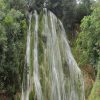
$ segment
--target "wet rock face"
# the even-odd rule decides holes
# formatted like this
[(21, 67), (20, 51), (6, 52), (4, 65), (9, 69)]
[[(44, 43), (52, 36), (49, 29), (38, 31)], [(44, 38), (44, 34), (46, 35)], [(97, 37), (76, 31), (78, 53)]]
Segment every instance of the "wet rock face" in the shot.
[(66, 60), (63, 64), (64, 72), (66, 76), (67, 77), (71, 76), (70, 75), (69, 71), (70, 73), (69, 68), (67, 63)]
[(44, 4), (44, 8), (47, 8), (48, 6), (48, 2), (49, 4), (48, 0), (45, 0)]
[(47, 42), (47, 37), (45, 35), (43, 36), (42, 37), (44, 44), (48, 43)]
[(30, 6), (28, 9), (29, 12), (32, 12), (33, 10), (32, 6), (31, 8)]

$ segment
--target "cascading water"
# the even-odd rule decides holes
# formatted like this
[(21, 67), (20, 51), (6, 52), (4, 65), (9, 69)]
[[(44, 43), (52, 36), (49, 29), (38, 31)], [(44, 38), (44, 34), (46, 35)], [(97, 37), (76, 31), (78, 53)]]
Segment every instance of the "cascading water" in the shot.
[(36, 92), (37, 100), (42, 100), (42, 95), (41, 86), (39, 78), (39, 73), (38, 66), (39, 68), (38, 59), (38, 16), (36, 11), (34, 12), (36, 23), (35, 22), (34, 36), (34, 73), (33, 71), (34, 78), (35, 92)]
[(45, 12), (44, 17), (44, 21), (43, 19), (44, 25), (43, 23), (44, 28), (42, 29), (44, 29), (43, 34), (45, 37), (46, 39), (47, 37), (47, 48), (45, 48), (47, 53), (48, 53), (48, 61), (50, 69), (49, 73), (50, 73), (51, 89), (51, 100), (66, 100), (66, 98), (64, 86), (65, 84), (63, 71), (62, 66), (61, 54), (60, 53), (59, 45), (57, 37), (55, 25), (55, 21), (57, 21), (57, 19), (53, 19), (54, 15), (53, 17), (51, 12), (50, 15), (50, 22), (51, 26), (49, 28), (48, 21), (47, 9), (45, 7), (44, 12)]
[[(35, 24), (33, 25), (31, 25), (31, 18), (30, 16), (29, 22), (29, 26), (27, 38), (26, 60), (29, 71), (27, 74), (24, 70), (22, 95), (22, 100), (85, 100), (84, 97), (84, 84), (81, 72), (77, 65), (77, 64), (71, 52), (70, 46), (69, 46), (67, 37), (66, 36), (65, 31), (61, 22), (53, 13), (44, 8), (43, 15), (42, 17), (39, 17), (36, 11), (34, 12)], [(30, 26), (34, 26), (34, 32), (33, 39), (34, 39), (32, 47), (30, 47)], [(29, 65), (30, 67), (30, 48), (33, 48), (33, 64), (30, 68)], [(29, 93), (33, 92), (33, 95), (30, 95), (35, 99), (29, 99), (30, 97)], [(33, 67), (33, 71), (31, 71), (31, 67)]]
[(26, 50), (25, 63), (24, 69), (23, 78), (22, 91), (22, 100), (30, 100), (28, 99), (29, 97), (29, 93), (30, 89), (29, 85), (30, 81), (30, 70), (29, 72), (30, 68), (29, 70), (30, 62), (30, 43), (31, 29), (31, 21), (32, 15), (30, 12), (29, 17), (29, 26), (27, 34), (27, 41)]

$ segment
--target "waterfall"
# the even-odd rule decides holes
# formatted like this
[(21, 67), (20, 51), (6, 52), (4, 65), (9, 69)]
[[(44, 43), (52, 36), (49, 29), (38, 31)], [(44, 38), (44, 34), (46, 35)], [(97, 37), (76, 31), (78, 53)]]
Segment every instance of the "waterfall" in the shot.
[[(29, 26), (27, 34), (27, 38), (26, 55), (26, 67), (24, 67), (23, 81), (22, 90), (22, 100), (32, 100), (30, 99), (30, 94), (32, 91), (33, 100), (85, 100), (84, 95), (84, 86), (83, 77), (81, 71), (78, 66), (71, 52), (71, 51), (66, 34), (62, 22), (51, 12), (44, 8), (43, 11), (42, 17), (38, 15), (37, 11), (35, 9), (34, 13), (33, 18), (31, 13), (29, 16)], [(30, 52), (31, 48), (33, 52), (31, 56), (31, 54)], [(33, 42), (33, 45), (30, 45), (30, 42)], [(34, 29), (34, 31), (32, 30), (32, 34), (31, 32), (31, 28), (32, 29)], [(34, 20), (34, 23), (32, 23), (32, 20)], [(28, 72), (26, 71), (27, 69), (28, 71)]]
[(39, 73), (38, 66), (39, 68), (38, 59), (38, 16), (36, 11), (34, 11), (35, 19), (36, 20), (34, 32), (34, 70), (33, 74), (34, 76), (35, 90), (37, 98), (37, 100), (42, 100), (42, 95), (41, 86), (39, 78)]
[(50, 15), (51, 28), (49, 30), (48, 21), (47, 9), (45, 7), (44, 12), (45, 12), (44, 17), (44, 21), (43, 19), (44, 25), (43, 23), (44, 29), (43, 27), (44, 31), (44, 35), (47, 39), (47, 50), (46, 50), (48, 54), (48, 61), (50, 69), (50, 73), (49, 71), (51, 78), (50, 76), (51, 84), (51, 100), (66, 100), (65, 90), (64, 87), (64, 82), (65, 84), (64, 80), (64, 76), (62, 67), (62, 63), (60, 51), (59, 46), (58, 40), (56, 32), (56, 27), (55, 23), (57, 20), (53, 15), (52, 17), (52, 13), (49, 13)]
[(30, 86), (29, 87), (30, 83), (29, 85), (30, 81), (30, 68), (29, 70), (30, 62), (30, 43), (31, 29), (31, 23), (32, 15), (30, 12), (29, 17), (29, 27), (27, 33), (27, 37), (26, 50), (25, 62), (24, 69), (23, 78), (22, 91), (22, 100), (29, 100), (29, 96)]

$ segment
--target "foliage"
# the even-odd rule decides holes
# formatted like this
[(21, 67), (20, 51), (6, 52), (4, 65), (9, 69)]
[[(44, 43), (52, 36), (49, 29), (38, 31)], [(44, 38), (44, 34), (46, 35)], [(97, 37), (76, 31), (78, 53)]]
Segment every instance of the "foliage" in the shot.
[(73, 28), (72, 30), (75, 19), (75, 11), (76, 1), (74, 0), (64, 0), (63, 5), (62, 3), (63, 7), (63, 22), (65, 26), (65, 29), (66, 27), (68, 31), (73, 30)]
[(4, 0), (5, 2), (9, 2), (6, 4), (10, 7), (8, 8), (15, 8), (13, 9), (19, 10), (24, 12), (26, 9), (28, 2), (27, 0), (7, 0), (9, 1)]
[(4, 1), (5, 0), (0, 0), (0, 31), (0, 90), (5, 90), (10, 92), (7, 93), (11, 93), (13, 95), (12, 93), (15, 93), (20, 90), (21, 82), (21, 76), (24, 63), (24, 53), (25, 49), (24, 38), (26, 30), (26, 21), (24, 17), (24, 13), (23, 15), (20, 11), (13, 8), (10, 9), (7, 2), (6, 4)]
[(89, 97), (89, 100), (100, 100), (100, 61), (99, 59), (98, 66), (98, 72), (97, 76), (96, 81), (93, 88)]
[(49, 1), (47, 6), (49, 10), (50, 9), (53, 13), (55, 13), (56, 16), (61, 19), (64, 25), (66, 31), (69, 37), (70, 40), (74, 35), (75, 37), (76, 32), (75, 31), (75, 27), (76, 23), (80, 24), (82, 18), (85, 16), (89, 15), (91, 12), (90, 7), (91, 9), (91, 5), (94, 3), (90, 0), (80, 0), (80, 2), (78, 5), (77, 0), (47, 0)]
[(77, 50), (79, 51), (80, 55), (79, 63), (82, 65), (85, 64), (89, 63), (90, 64), (94, 65), (94, 66), (98, 63), (100, 55), (100, 22), (99, 17), (100, 19), (100, 15), (99, 12), (100, 14), (100, 9), (99, 4), (97, 7), (96, 5), (96, 9), (95, 7), (91, 16), (84, 17), (83, 21), (82, 19), (81, 30), (82, 30), (78, 37), (77, 42)]
[[(30, 11), (34, 11), (34, 9), (38, 10), (40, 12), (43, 7), (43, 4), (45, 0), (0, 0), (0, 91), (5, 90), (9, 93), (13, 95), (20, 91), (21, 87), (22, 76), (24, 63), (25, 50), (25, 46), (26, 42), (25, 43), (27, 28), (27, 15), (26, 17), (27, 11), (32, 12)], [(100, 22), (99, 20), (100, 16), (99, 11), (100, 13), (100, 9), (99, 7), (97, 8), (93, 7), (94, 11), (92, 15), (84, 18), (81, 25), (82, 29), (82, 31), (80, 34), (78, 39), (77, 40), (77, 47), (81, 55), (80, 58), (80, 63), (82, 64), (86, 63), (90, 63), (95, 65), (98, 61), (100, 54), (99, 47), (100, 49), (100, 39), (99, 41), (100, 35)], [(80, 20), (86, 15), (90, 14), (90, 8), (91, 4), (92, 3), (86, 2), (91, 0), (82, 0), (85, 1), (79, 4), (76, 3), (76, 0), (48, 0), (49, 2), (47, 6), (47, 8), (57, 15), (63, 22), (66, 30), (71, 33), (74, 29), (74, 24), (77, 22), (81, 23), (80, 22)], [(39, 59), (39, 63), (42, 65), (41, 63), (43, 59), (43, 36), (41, 35), (42, 29), (43, 27), (41, 18), (43, 17), (42, 13), (40, 13), (40, 17), (39, 22), (40, 22), (39, 27), (39, 51), (40, 49), (39, 55), (40, 55)], [(33, 31), (34, 21), (32, 21), (32, 26), (33, 24), (31, 31)], [(31, 92), (30, 97), (31, 99), (31, 95), (34, 95)], [(33, 45), (33, 42), (30, 44)], [(31, 39), (33, 38), (32, 36)], [(31, 60), (33, 59), (32, 57)], [(81, 49), (80, 47), (81, 45)]]

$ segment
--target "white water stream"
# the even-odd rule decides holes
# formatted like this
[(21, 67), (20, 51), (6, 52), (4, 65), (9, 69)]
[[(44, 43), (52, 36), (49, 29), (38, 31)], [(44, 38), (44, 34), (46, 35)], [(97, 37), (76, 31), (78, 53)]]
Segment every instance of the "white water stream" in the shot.
[[(33, 96), (34, 100), (85, 100), (84, 95), (84, 86), (83, 77), (81, 72), (72, 54), (64, 28), (60, 20), (51, 12), (44, 8), (44, 10), (42, 20), (42, 26), (39, 21), (39, 17), (37, 13), (37, 11), (34, 11), (35, 20), (34, 29), (34, 34), (33, 57), (33, 66), (30, 67), (30, 45), (31, 31), (30, 33), (31, 25), (31, 20), (32, 16), (30, 13), (29, 18), (29, 27), (27, 37), (26, 56), (26, 68), (25, 66), (24, 71), (27, 67), (28, 67), (28, 72), (27, 74), (25, 70), (24, 72), (23, 80), (22, 99), (23, 100), (29, 100), (29, 95), (31, 91), (35, 92)], [(41, 45), (43, 48), (42, 59), (40, 64), (39, 60), (40, 54), (41, 53), (39, 45), (40, 41), (42, 41)], [(42, 31), (43, 32), (39, 33), (39, 29), (41, 26), (42, 27)], [(31, 77), (31, 74), (31, 67), (33, 67), (33, 73)], [(42, 37), (40, 39), (40, 35), (41, 33)]]

